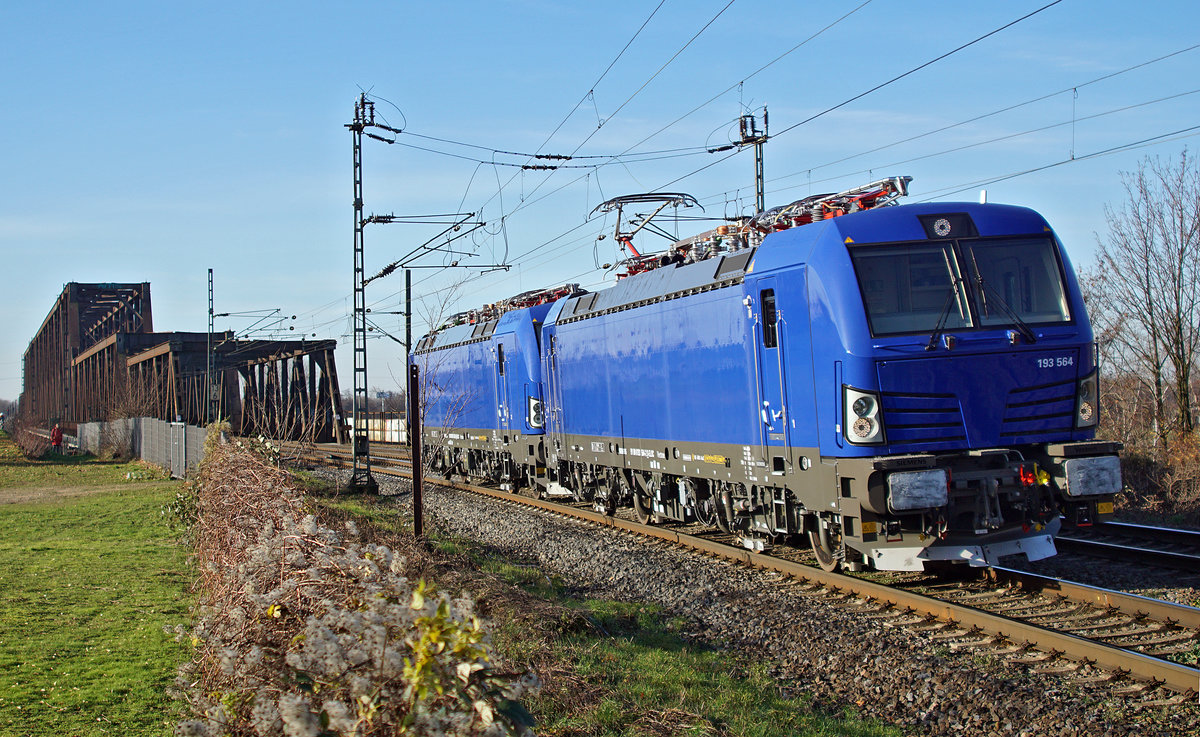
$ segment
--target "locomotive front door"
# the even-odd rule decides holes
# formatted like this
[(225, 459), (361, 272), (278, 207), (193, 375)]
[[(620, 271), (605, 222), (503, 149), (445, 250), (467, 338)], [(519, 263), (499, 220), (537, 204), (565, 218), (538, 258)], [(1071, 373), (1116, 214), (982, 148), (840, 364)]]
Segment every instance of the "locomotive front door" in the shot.
[(549, 462), (556, 463), (558, 454), (556, 443), (549, 443), (550, 435), (563, 432), (564, 424), (564, 419), (561, 382), (559, 376), (557, 358), (557, 335), (553, 332), (543, 333), (543, 338), (546, 342), (548, 360), (544, 363), (545, 379), (548, 390), (545, 398), (546, 404), (544, 411), (544, 432), (547, 438), (547, 450)]
[(757, 359), (758, 407), (761, 432), (761, 457), (771, 475), (780, 475), (786, 473), (791, 463), (790, 438), (785, 377), (785, 316), (777, 303), (775, 278), (760, 279), (757, 285), (756, 353)]

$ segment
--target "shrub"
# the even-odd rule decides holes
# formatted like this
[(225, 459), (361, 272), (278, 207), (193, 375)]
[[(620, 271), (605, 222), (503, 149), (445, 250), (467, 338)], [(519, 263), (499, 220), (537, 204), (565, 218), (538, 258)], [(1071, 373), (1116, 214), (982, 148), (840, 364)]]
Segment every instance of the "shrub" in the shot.
[(1168, 507), (1172, 513), (1193, 519), (1200, 519), (1200, 443), (1195, 434), (1191, 433), (1180, 437), (1170, 448), (1168, 467), (1162, 478), (1161, 491)]
[(1119, 500), (1122, 510), (1131, 514), (1136, 518), (1145, 517), (1182, 521), (1200, 525), (1200, 442), (1192, 435), (1177, 438), (1166, 453), (1161, 451), (1150, 453), (1130, 449), (1122, 453), (1122, 472), (1125, 489)]
[(413, 584), (403, 575), (405, 560), (386, 546), (356, 543), (357, 532), (350, 522), (344, 534), (322, 526), (304, 509), (302, 496), (287, 473), (245, 448), (216, 446), (201, 466), (193, 534), (203, 600), (191, 632), (177, 626), (176, 633), (195, 647), (194, 659), (182, 669), (177, 683), (196, 716), (176, 727), (179, 735), (302, 735), (306, 737), (381, 734), (505, 735), (526, 733), (530, 719), (516, 699), (536, 682), (531, 677), (497, 674), (492, 667), (487, 631), (467, 598), (453, 598), (419, 581)]
[(50, 450), (50, 442), (47, 438), (35, 432), (34, 426), (23, 417), (18, 417), (9, 423), (9, 429), (14, 442), (26, 458), (33, 460), (44, 458)]

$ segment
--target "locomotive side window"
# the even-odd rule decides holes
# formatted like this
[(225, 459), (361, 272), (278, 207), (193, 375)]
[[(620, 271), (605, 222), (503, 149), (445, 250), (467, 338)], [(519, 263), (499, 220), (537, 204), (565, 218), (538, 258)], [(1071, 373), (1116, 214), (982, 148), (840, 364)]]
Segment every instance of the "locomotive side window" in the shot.
[(854, 248), (851, 253), (872, 334), (879, 335), (933, 331), (941, 320), (943, 329), (960, 329), (974, 326), (968, 296), (952, 247), (948, 244), (929, 245), (921, 245)]
[(1065, 322), (1071, 319), (1060, 270), (1053, 243), (1045, 238), (993, 241), (984, 240), (964, 244), (979, 302), (981, 325), (1008, 325), (1012, 320), (1005, 307), (1026, 323), (1039, 324)]
[(498, 373), (501, 377), (505, 375), (505, 361), (503, 343), (497, 343), (497, 365)]
[(760, 291), (760, 300), (762, 307), (762, 338), (764, 347), (769, 348), (777, 347), (777, 316), (774, 289), (768, 289)]

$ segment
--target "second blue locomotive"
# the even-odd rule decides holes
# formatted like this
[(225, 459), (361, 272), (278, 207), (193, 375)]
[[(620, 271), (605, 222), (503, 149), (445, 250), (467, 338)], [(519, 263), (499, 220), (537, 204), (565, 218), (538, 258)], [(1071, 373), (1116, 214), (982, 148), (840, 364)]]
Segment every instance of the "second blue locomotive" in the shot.
[(1112, 497), (1121, 487), (1117, 444), (1095, 441), (1098, 389), (1092, 333), (1072, 267), (1045, 219), (1027, 208), (961, 203), (871, 207), (871, 198), (835, 196), (806, 200), (672, 245), (655, 268), (632, 272), (609, 289), (588, 293), (570, 287), (549, 295), (524, 295), (515, 308), (432, 333), (421, 340), (412, 357), (426, 375), (425, 439), (443, 472), (479, 477), (515, 488), (590, 501), (609, 514), (630, 505), (642, 520), (697, 522), (737, 533), (746, 546), (761, 549), (774, 540), (806, 536), (823, 568), (919, 570), (944, 562), (994, 563), (1000, 556), (1022, 554), (1033, 560), (1051, 555), (1062, 514), (1083, 525), (1112, 513)]

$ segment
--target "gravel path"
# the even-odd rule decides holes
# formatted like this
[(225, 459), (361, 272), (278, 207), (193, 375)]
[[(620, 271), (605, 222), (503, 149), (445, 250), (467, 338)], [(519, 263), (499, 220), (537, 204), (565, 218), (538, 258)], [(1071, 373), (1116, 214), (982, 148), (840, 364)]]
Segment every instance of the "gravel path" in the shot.
[[(426, 487), (426, 518), (439, 530), (490, 545), (509, 558), (537, 565), (574, 583), (578, 595), (654, 603), (690, 622), (692, 637), (769, 662), (783, 689), (814, 694), (817, 705), (838, 713), (848, 706), (915, 735), (1200, 735), (1200, 705), (1145, 706), (1135, 697), (1122, 697), (1106, 684), (1071, 683), (1057, 676), (1033, 674), (1027, 668), (978, 651), (955, 651), (938, 641), (934, 633), (887, 625), (830, 596), (768, 573), (643, 541), (611, 529), (582, 525), (461, 492)], [(402, 508), (412, 504), (407, 482), (379, 477), (382, 493), (395, 495)]]

